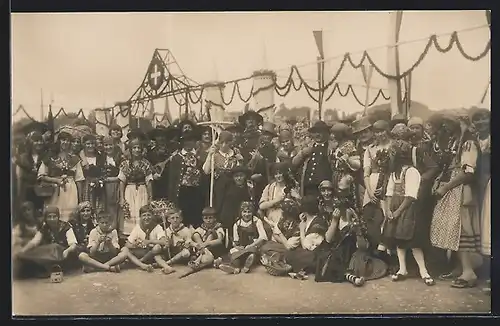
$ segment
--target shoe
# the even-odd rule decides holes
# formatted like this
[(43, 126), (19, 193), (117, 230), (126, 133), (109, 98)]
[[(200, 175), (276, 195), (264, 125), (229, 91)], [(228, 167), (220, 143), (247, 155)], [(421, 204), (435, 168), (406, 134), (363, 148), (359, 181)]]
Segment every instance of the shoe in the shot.
[(430, 277), (423, 277), (422, 279), (427, 286), (432, 286), (436, 284), (433, 278), (429, 276)]
[(456, 288), (472, 288), (476, 287), (477, 280), (465, 280), (461, 278), (457, 278), (452, 282), (451, 287)]
[(255, 255), (254, 254), (250, 254), (245, 261), (244, 266), (242, 269), (242, 270), (244, 273), (248, 273), (250, 270), (250, 268), (253, 264), (255, 259)]
[(405, 274), (397, 273), (392, 275), (391, 274), (391, 278), (393, 282), (396, 282), (405, 280), (407, 277), (407, 275)]
[(234, 267), (230, 265), (224, 264), (220, 264), (218, 268), (228, 274), (237, 274), (239, 273), (239, 269)]

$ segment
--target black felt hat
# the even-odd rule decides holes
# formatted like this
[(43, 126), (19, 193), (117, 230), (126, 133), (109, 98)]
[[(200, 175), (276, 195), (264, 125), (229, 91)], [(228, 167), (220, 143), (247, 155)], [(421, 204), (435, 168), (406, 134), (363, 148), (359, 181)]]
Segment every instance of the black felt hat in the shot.
[(330, 128), (324, 121), (318, 120), (320, 121), (316, 121), (312, 127), (307, 130), (311, 133), (322, 132), (330, 132)]
[(261, 125), (263, 122), (263, 116), (258, 113), (258, 112), (251, 110), (249, 110), (242, 115), (238, 117), (238, 119), (239, 123), (243, 126), (245, 126), (247, 120), (252, 119), (256, 120), (258, 125)]
[(141, 129), (136, 128), (131, 130), (127, 133), (127, 138), (129, 141), (134, 139), (138, 139), (141, 141), (146, 141), (147, 138), (146, 135)]
[(156, 139), (160, 137), (164, 137), (168, 140), (175, 139), (177, 130), (175, 128), (158, 125), (153, 129), (148, 132), (148, 135), (149, 139)]
[(180, 140), (181, 144), (182, 142), (191, 141), (197, 141), (200, 139), (200, 135), (198, 132), (194, 131), (189, 131), (191, 132), (186, 132), (181, 135)]

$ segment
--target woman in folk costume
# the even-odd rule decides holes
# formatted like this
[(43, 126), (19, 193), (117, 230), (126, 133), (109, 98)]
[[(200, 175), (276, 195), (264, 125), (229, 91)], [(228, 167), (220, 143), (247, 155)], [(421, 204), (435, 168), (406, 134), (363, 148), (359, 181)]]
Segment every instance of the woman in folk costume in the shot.
[(103, 139), (103, 143), (104, 151), (103, 149), (104, 167), (105, 178), (104, 189), (105, 192), (104, 197), (104, 210), (109, 213), (113, 221), (112, 226), (120, 232), (123, 230), (123, 214), (119, 208), (120, 196), (120, 181), (118, 177), (119, 173), (119, 168), (123, 158), (121, 150), (115, 146), (113, 138), (110, 136), (105, 136)]
[(292, 164), (297, 167), (302, 166), (301, 179), (300, 181), (301, 195), (311, 195), (318, 196), (318, 185), (324, 180), (331, 180), (332, 172), (331, 158), (333, 153), (333, 148), (329, 141), (330, 133), (330, 128), (324, 121), (318, 121), (308, 130), (313, 140), (312, 146), (305, 147), (292, 159)]
[(79, 157), (71, 153), (71, 147), (72, 135), (64, 131), (57, 133), (56, 148), (56, 154), (42, 162), (38, 170), (38, 176), (41, 182), (50, 183), (55, 184), (55, 189), (53, 195), (46, 200), (47, 205), (55, 206), (59, 208), (60, 218), (63, 221), (68, 221), (73, 210), (77, 205), (79, 201), (79, 194), (82, 190), (82, 184), (85, 179), (82, 168), (81, 161)]
[[(356, 204), (350, 186), (353, 180), (353, 176), (345, 175), (336, 186), (328, 180), (323, 181), (320, 186), (322, 197), (319, 204), (319, 208), (322, 216), (328, 225), (325, 235), (325, 241), (317, 248), (315, 282), (349, 282), (356, 286), (362, 286), (366, 280), (376, 279), (385, 276), (388, 267), (384, 262), (369, 255), (366, 231), (366, 225), (356, 212)], [(333, 200), (329, 199), (333, 194)]]
[(120, 167), (120, 171), (118, 177), (120, 181), (120, 205), (124, 211), (125, 217), (123, 229), (123, 233), (128, 235), (139, 222), (140, 213), (139, 215), (140, 208), (148, 204), (152, 199), (152, 190), (153, 170), (150, 162), (143, 156), (146, 138), (143, 132), (139, 130), (132, 130), (127, 134), (128, 142), (128, 149), (131, 157), (121, 162)]
[(248, 201), (253, 203), (252, 196), (252, 189), (249, 185), (249, 171), (244, 165), (235, 165), (229, 173), (226, 172), (227, 176), (230, 180), (222, 191), (214, 191), (214, 207), (216, 210), (218, 218), (225, 233), (225, 246), (228, 247), (232, 243), (233, 235), (233, 226), (236, 220), (239, 215), (241, 204)]
[(368, 235), (372, 251), (376, 249), (375, 254), (382, 254), (377, 251), (385, 252), (386, 248), (381, 244), (381, 229), (384, 218), (380, 202), (385, 196), (385, 190), (389, 174), (388, 170), (389, 166), (389, 150), (391, 146), (389, 123), (383, 120), (379, 120), (373, 124), (374, 139), (374, 143), (368, 146), (364, 152), (363, 165), (365, 192), (362, 205), (363, 209), (363, 216), (367, 224)]
[(452, 287), (461, 288), (474, 287), (477, 279), (473, 264), (474, 255), (478, 253), (480, 248), (480, 224), (476, 194), (472, 190), (471, 183), (473, 183), (477, 168), (477, 164), (480, 148), (478, 143), (474, 136), (467, 128), (463, 128), (460, 123), (455, 117), (443, 116), (440, 128), (433, 145), (433, 150), (438, 158), (438, 162), (441, 171), (434, 184), (433, 193), (438, 199), (434, 209), (430, 232), (430, 239), (433, 246), (458, 253), (458, 258), (461, 265), (462, 273), (452, 282)]
[(199, 138), (199, 133), (195, 131), (190, 132), (184, 132), (181, 137), (181, 149), (173, 157), (168, 166), (169, 171), (168, 198), (174, 205), (182, 211), (185, 225), (191, 226), (195, 228), (201, 225), (202, 221), (201, 213), (204, 206), (204, 195), (200, 187), (202, 175), (201, 163), (197, 160), (196, 145)]
[(316, 261), (316, 249), (320, 246), (324, 239), (328, 226), (324, 219), (319, 215), (318, 200), (316, 196), (306, 195), (301, 199), (300, 210), (301, 212), (300, 217), (301, 221), (299, 225), (300, 237), (300, 244), (297, 248), (288, 250), (285, 254), (285, 261), (292, 266), (293, 273), (290, 274), (290, 277), (303, 280), (307, 278), (307, 273), (314, 271)]
[(149, 149), (147, 156), (148, 161), (152, 164), (154, 172), (153, 176), (154, 180), (152, 182), (153, 200), (166, 199), (168, 195), (167, 186), (169, 182), (168, 179), (168, 169), (166, 169), (168, 162), (172, 155), (172, 150), (168, 148), (168, 141), (173, 137), (173, 133), (177, 132), (175, 129), (162, 126), (158, 126), (150, 131), (148, 135), (150, 139), (155, 140), (155, 146)]
[[(491, 172), (490, 168), (491, 160), (491, 144), (490, 121), (490, 111), (485, 109), (477, 109), (472, 112), (471, 117), (471, 121), (476, 130), (481, 152), (480, 155), (478, 174), (479, 174), (478, 181), (479, 198), (482, 200), (481, 211), (481, 253), (491, 259), (491, 176)], [(492, 291), (490, 286), (484, 290), (488, 292)]]
[[(358, 120), (355, 120), (352, 124), (352, 131), (353, 135), (356, 139), (355, 144), (356, 149), (360, 158), (361, 167), (365, 166), (364, 165), (363, 161), (365, 149), (373, 143), (374, 139), (373, 135), (372, 124), (367, 116), (365, 116)], [(362, 205), (365, 193), (364, 178), (364, 172), (362, 167), (355, 174), (355, 181), (354, 183), (357, 189), (357, 205), (360, 209), (364, 205)]]
[(35, 194), (34, 187), (37, 183), (37, 172), (46, 154), (45, 152), (46, 148), (42, 135), (42, 132), (38, 130), (30, 130), (26, 138), (26, 144), (25, 151), (19, 155), (16, 161), (16, 168), (18, 172), (19, 181), (19, 187), (18, 191), (20, 198), (19, 197), (20, 202), (25, 201), (30, 201), (35, 205), (35, 209), (40, 212), (43, 208), (44, 199)]
[(104, 209), (105, 184), (106, 172), (104, 167), (105, 163), (105, 159), (103, 155), (99, 155), (96, 148), (96, 139), (95, 135), (86, 135), (82, 137), (83, 150), (80, 155), (82, 167), (85, 178), (83, 185), (81, 196), (81, 201), (90, 202), (96, 211), (100, 211)]
[[(233, 181), (232, 174), (232, 169), (237, 166), (242, 165), (243, 161), (243, 157), (236, 148), (233, 147), (233, 135), (226, 131), (220, 131), (217, 145), (209, 148), (206, 158), (203, 165), (203, 170), (206, 176), (211, 174), (212, 161), (213, 161), (214, 171), (214, 197), (224, 197), (229, 185)], [(220, 208), (217, 204), (216, 208)], [(218, 198), (217, 202), (221, 201)], [(209, 191), (209, 189), (203, 188)]]
[(285, 129), (280, 131), (278, 136), (280, 145), (277, 152), (277, 162), (288, 163), (291, 168), (292, 166), (292, 160), (298, 153), (298, 149), (294, 143), (293, 134), (289, 129)]
[(384, 227), (384, 243), (397, 247), (397, 253), (399, 264), (399, 270), (392, 277), (392, 281), (400, 281), (405, 279), (408, 275), (406, 260), (407, 249), (411, 249), (416, 262), (417, 262), (420, 276), (427, 286), (435, 285), (435, 282), (428, 273), (422, 249), (428, 241), (427, 237), (429, 224), (426, 221), (427, 216), (422, 216), (418, 197), (421, 180), (420, 174), (416, 168), (412, 166), (412, 147), (408, 142), (401, 140), (395, 140), (392, 142), (390, 175), (387, 186), (386, 197), (383, 203), (386, 219)]
[(282, 217), (273, 230), (272, 234), (268, 241), (265, 242), (260, 249), (261, 255), (261, 262), (269, 273), (275, 276), (280, 276), (273, 273), (274, 268), (281, 268), (282, 272), (287, 272), (291, 270), (291, 266), (285, 263), (285, 254), (287, 250), (291, 250), (297, 248), (300, 244), (300, 233), (299, 226), (300, 222), (299, 215), (299, 204), (294, 198), (286, 197), (280, 204), (280, 208), (282, 212)]
[(109, 135), (113, 140), (115, 147), (120, 150), (122, 154), (125, 152), (125, 145), (122, 141), (123, 133), (121, 126), (120, 126), (116, 124), (112, 124), (109, 128), (109, 132), (108, 130)]
[[(339, 122), (334, 124), (331, 129), (331, 132), (337, 144), (337, 146), (333, 153), (332, 157), (333, 185), (338, 185), (343, 178), (348, 175), (354, 177), (356, 173), (361, 167), (361, 161), (360, 156), (356, 148), (354, 143), (350, 138), (351, 134), (351, 130), (348, 125)], [(354, 183), (350, 183), (351, 191), (353, 198), (356, 198), (357, 193)]]
[(434, 209), (435, 199), (432, 193), (432, 187), (435, 179), (439, 173), (439, 169), (432, 151), (432, 143), (429, 136), (424, 129), (424, 121), (418, 117), (411, 117), (408, 121), (407, 125), (411, 132), (409, 140), (413, 147), (411, 156), (413, 165), (419, 172), (421, 176), (420, 186), (418, 194), (418, 206), (420, 223), (426, 225), (422, 229), (425, 233), (427, 240), (422, 245), (422, 249), (424, 253), (429, 271), (432, 275), (440, 275), (446, 261), (446, 253), (441, 249), (436, 248), (431, 245), (429, 237), (430, 225), (432, 218), (432, 214)]
[(259, 209), (263, 212), (265, 225), (267, 229), (271, 231), (276, 228), (278, 223), (282, 218), (282, 214), (281, 203), (287, 198), (292, 198), (295, 200), (300, 200), (300, 196), (298, 190), (296, 182), (292, 177), (289, 165), (286, 163), (274, 163), (271, 168), (272, 174), (274, 177), (273, 181), (271, 182), (265, 187), (260, 200)]

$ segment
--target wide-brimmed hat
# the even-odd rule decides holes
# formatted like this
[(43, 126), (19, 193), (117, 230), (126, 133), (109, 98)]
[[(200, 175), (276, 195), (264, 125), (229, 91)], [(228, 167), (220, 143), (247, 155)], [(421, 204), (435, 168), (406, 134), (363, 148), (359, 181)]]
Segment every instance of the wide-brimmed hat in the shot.
[(45, 133), (50, 130), (48, 125), (47, 124), (35, 121), (33, 121), (22, 127), (22, 132), (26, 135), (28, 135), (33, 132), (36, 132), (43, 135)]
[(140, 129), (136, 128), (135, 129), (131, 129), (127, 134), (127, 139), (129, 140), (138, 139), (141, 141), (145, 141), (147, 137), (146, 136), (144, 132)]
[(409, 127), (416, 125), (424, 126), (424, 122), (422, 118), (418, 117), (414, 116), (416, 117), (412, 117), (408, 120), (407, 125)]
[(390, 126), (389, 122), (388, 122), (384, 120), (378, 120), (372, 124), (374, 125), (372, 126), (373, 130), (386, 131), (390, 132)]
[(263, 122), (263, 123), (260, 129), (262, 134), (266, 134), (276, 137), (278, 136), (275, 130), (276, 129), (276, 125), (274, 123), (270, 122)]
[(196, 131), (191, 131), (189, 132), (183, 133), (180, 137), (180, 142), (193, 141), (198, 141), (200, 138), (200, 134)]
[(355, 134), (365, 130), (372, 127), (372, 123), (370, 121), (368, 116), (365, 116), (357, 120), (352, 123), (352, 130), (353, 134)]
[(338, 122), (334, 123), (330, 130), (332, 134), (338, 134), (347, 135), (351, 132), (351, 128), (346, 124), (341, 122)]
[(177, 130), (173, 128), (164, 126), (162, 125), (158, 125), (153, 129), (149, 131), (147, 135), (149, 139), (154, 140), (160, 137), (163, 137), (167, 139), (167, 140), (175, 138)]
[(262, 124), (263, 122), (263, 116), (258, 113), (258, 112), (251, 110), (249, 110), (242, 115), (238, 117), (238, 122), (243, 126), (245, 126), (247, 120), (251, 119), (256, 120), (258, 125)]
[(324, 132), (330, 133), (330, 128), (324, 121), (318, 120), (320, 121), (316, 121), (312, 127), (308, 129), (308, 132), (312, 133), (321, 132), (319, 133)]
[(412, 131), (410, 129), (407, 125), (402, 123), (398, 123), (392, 128), (391, 133), (392, 137), (396, 139), (407, 140), (413, 135)]
[(231, 174), (233, 175), (237, 173), (243, 173), (248, 176), (250, 172), (250, 171), (246, 166), (242, 165), (235, 165), (230, 171)]

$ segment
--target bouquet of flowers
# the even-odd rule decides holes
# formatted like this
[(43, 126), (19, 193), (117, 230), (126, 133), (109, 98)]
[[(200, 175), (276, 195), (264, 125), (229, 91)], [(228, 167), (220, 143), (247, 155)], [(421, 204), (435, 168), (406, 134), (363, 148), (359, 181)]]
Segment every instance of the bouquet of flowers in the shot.
[(130, 207), (128, 203), (128, 202), (125, 201), (123, 205), (122, 204), (122, 208), (124, 219), (130, 219), (131, 217), (130, 211)]
[(385, 193), (385, 189), (387, 184), (390, 159), (390, 154), (388, 149), (382, 149), (377, 152), (375, 159), (376, 165), (380, 167), (381, 171), (379, 174), (376, 187), (375, 194), (376, 198), (383, 199)]
[(91, 190), (95, 192), (95, 191), (99, 191), (103, 189), (104, 187), (105, 182), (105, 178), (104, 177), (100, 177), (92, 181), (91, 181), (89, 185)]

